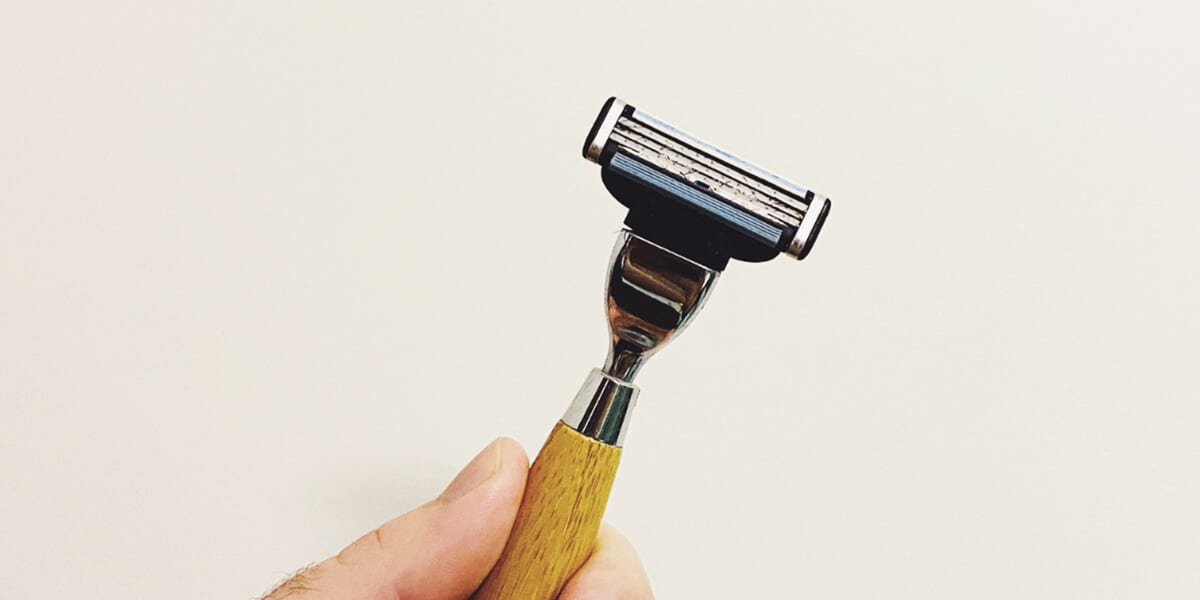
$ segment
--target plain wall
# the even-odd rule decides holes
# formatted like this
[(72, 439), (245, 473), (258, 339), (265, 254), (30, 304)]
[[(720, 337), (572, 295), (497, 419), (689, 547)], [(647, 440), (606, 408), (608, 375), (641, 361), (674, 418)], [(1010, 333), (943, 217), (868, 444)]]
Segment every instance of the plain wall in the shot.
[(601, 296), (606, 259), (624, 213), (578, 153), (597, 109), (613, 94), (834, 199), (822, 240), (807, 260), (731, 266), (692, 329), (651, 361), (607, 518), (636, 543), (661, 598), (1196, 598), (1200, 591), (1200, 321), (1199, 166), (1200, 46), (1194, 2), (1057, 2), (515, 3), (385, 2), (5, 2), (0, 8), (0, 589), (5, 597), (253, 598), (293, 569), (331, 554), (363, 532), (437, 494), (462, 464), (496, 435), (513, 435), (533, 453), (606, 346)]

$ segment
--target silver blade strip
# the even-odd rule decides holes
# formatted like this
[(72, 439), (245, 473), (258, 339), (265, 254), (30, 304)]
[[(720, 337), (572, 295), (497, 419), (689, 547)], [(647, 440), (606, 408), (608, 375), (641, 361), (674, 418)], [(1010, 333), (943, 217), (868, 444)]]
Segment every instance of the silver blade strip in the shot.
[(684, 156), (707, 168), (744, 186), (744, 192), (762, 196), (761, 200), (782, 204), (784, 209), (793, 209), (797, 216), (801, 216), (807, 208), (804, 195), (794, 196), (791, 190), (783, 189), (736, 165), (730, 165), (722, 160), (700, 150), (694, 149), (662, 132), (642, 123), (626, 119), (618, 122), (624, 132), (633, 134), (641, 138), (652, 140), (659, 145)]
[(728, 164), (745, 172), (770, 183), (791, 194), (802, 198), (806, 198), (810, 190), (789, 181), (767, 170), (747, 162), (712, 145), (702, 141), (643, 111), (635, 109), (633, 113), (634, 119), (650, 126), (656, 128), (697, 149), (719, 158)]

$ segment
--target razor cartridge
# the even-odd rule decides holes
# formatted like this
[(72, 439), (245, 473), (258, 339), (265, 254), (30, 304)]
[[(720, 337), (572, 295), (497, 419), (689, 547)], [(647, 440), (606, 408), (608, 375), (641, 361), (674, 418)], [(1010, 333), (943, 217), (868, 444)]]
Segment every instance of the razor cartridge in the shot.
[(624, 223), (635, 233), (709, 267), (722, 271), (730, 258), (752, 262), (766, 261), (782, 253), (803, 260), (812, 248), (831, 206), (827, 198), (712, 146), (614, 97), (605, 102), (585, 141), (582, 155), (601, 166), (603, 183), (612, 195), (630, 210)]

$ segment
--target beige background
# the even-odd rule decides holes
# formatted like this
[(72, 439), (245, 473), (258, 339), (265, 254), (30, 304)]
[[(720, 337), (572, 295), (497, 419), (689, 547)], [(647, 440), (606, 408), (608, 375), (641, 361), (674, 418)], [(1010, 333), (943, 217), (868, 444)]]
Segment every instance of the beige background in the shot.
[(1195, 598), (1200, 593), (1199, 208), (1200, 54), (1194, 3), (956, 2), (695, 3), (484, 4), (352, 2), (6, 2), (0, 12), (0, 595), (13, 598), (251, 598), (281, 576), (434, 495), (494, 435), (511, 434), (533, 451), (605, 348), (600, 296), (605, 260), (623, 215), (578, 149), (600, 103), (614, 93), (711, 141), (832, 196), (835, 207), (821, 243), (807, 261), (734, 266), (691, 331), (651, 362), (608, 518), (639, 546), (661, 598)]

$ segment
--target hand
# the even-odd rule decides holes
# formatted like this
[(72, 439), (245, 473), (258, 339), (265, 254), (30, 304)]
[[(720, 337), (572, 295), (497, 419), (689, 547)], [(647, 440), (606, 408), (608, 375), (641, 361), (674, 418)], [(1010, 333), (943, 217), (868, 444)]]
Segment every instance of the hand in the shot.
[[(302, 570), (270, 592), (263, 600), (466, 600), (483, 581), (499, 557), (509, 535), (523, 492), (528, 469), (528, 458), (519, 443), (502, 437), (485, 448), (464, 468), (437, 499), (392, 520), (358, 539), (336, 556)], [(646, 575), (630, 543), (608, 526), (602, 528), (593, 554), (567, 584), (559, 598), (563, 600), (641, 600), (653, 598)]]

